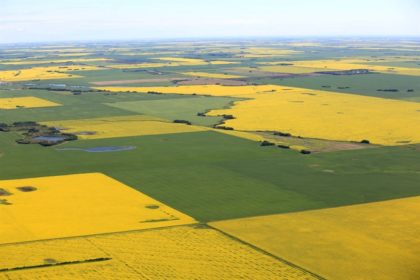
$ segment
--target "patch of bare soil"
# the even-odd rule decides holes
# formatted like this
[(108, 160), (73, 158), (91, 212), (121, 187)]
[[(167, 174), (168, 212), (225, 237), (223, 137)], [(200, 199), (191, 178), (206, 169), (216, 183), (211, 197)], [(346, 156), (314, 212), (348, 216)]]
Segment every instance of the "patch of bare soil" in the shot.
[(370, 145), (358, 143), (347, 142), (331, 141), (325, 140), (323, 141), (329, 142), (321, 149), (318, 151), (321, 152), (337, 151), (344, 150), (352, 150), (363, 149), (368, 148), (375, 147), (375, 145)]
[(287, 136), (275, 135), (271, 132), (255, 132), (268, 140), (274, 140), (282, 142), (290, 146), (294, 145), (303, 146), (312, 152), (319, 153), (323, 152), (327, 152), (347, 150), (353, 150), (377, 147), (376, 145), (353, 142), (335, 141), (331, 140), (319, 139), (305, 138), (301, 137)]

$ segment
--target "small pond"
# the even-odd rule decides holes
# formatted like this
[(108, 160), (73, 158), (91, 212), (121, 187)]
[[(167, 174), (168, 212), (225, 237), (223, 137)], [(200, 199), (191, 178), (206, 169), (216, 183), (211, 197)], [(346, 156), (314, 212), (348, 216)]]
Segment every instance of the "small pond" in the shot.
[(98, 146), (100, 147), (84, 148), (63, 148), (57, 149), (55, 150), (62, 151), (74, 151), (76, 150), (81, 151), (98, 153), (103, 152), (112, 152), (125, 151), (132, 150), (136, 148), (135, 146)]
[(63, 141), (67, 138), (64, 137), (54, 136), (40, 136), (32, 138), (35, 140), (41, 141), (56, 142)]

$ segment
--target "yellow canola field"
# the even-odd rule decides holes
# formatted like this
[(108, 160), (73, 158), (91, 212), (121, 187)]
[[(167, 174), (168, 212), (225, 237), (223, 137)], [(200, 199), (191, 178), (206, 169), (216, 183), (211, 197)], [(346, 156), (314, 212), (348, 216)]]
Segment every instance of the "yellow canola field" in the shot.
[(96, 87), (96, 89), (109, 91), (114, 92), (138, 92), (142, 93), (151, 91), (158, 92), (166, 94), (185, 94), (189, 95), (194, 94), (203, 95), (220, 96), (247, 97), (265, 93), (269, 93), (274, 92), (279, 89), (284, 88), (279, 86), (271, 85), (245, 86), (233, 86), (211, 85), (184, 85), (186, 86), (164, 87)]
[(303, 267), (328, 279), (348, 280), (357, 279), (376, 280), (411, 279), (420, 279), (420, 219), (420, 197), (408, 198), (350, 206), (278, 215), (256, 217), (211, 223), (211, 225), (240, 239), (250, 243), (271, 253)]
[[(42, 64), (59, 63), (63, 63), (72, 62), (77, 63), (82, 62), (80, 63), (93, 62), (99, 62), (108, 61), (112, 59), (102, 58), (80, 58), (78, 59), (68, 59), (48, 60), (30, 60), (10, 61), (0, 61), (0, 64), (9, 65), (19, 65), (38, 64)], [(72, 56), (75, 54), (69, 54)]]
[(178, 63), (180, 63), (180, 65), (192, 65), (190, 66), (199, 65), (205, 65), (210, 64), (214, 65), (233, 64), (237, 64), (237, 62), (227, 61), (222, 61), (218, 60), (214, 61), (210, 61), (199, 59), (184, 58), (178, 57), (160, 57), (159, 60), (168, 61)]
[(36, 266), (54, 262), (66, 262), (109, 257), (109, 256), (85, 238), (64, 238), (62, 239), (57, 239), (29, 242), (6, 244), (0, 245), (0, 271), (6, 269), (28, 266)]
[(0, 110), (3, 109), (10, 109), (25, 108), (29, 108), (46, 107), (61, 106), (61, 104), (56, 103), (43, 99), (35, 97), (13, 97), (11, 98), (0, 98)]
[(207, 63), (204, 60), (200, 59), (196, 59), (177, 57), (161, 57), (157, 58), (157, 59), (165, 61), (176, 62), (181, 63), (185, 65), (202, 65)]
[(160, 63), (141, 63), (137, 64), (111, 64), (107, 66), (108, 68), (117, 69), (127, 69), (146, 68), (156, 68), (160, 67), (177, 66), (182, 66), (182, 64), (178, 64)]
[(110, 117), (75, 120), (53, 121), (41, 123), (49, 126), (58, 127), (64, 132), (71, 133), (78, 135), (79, 139), (97, 139), (136, 136), (154, 135), (192, 132), (196, 132), (208, 130), (208, 128), (190, 125), (171, 123), (165, 120), (141, 115), (136, 115), (132, 116)]
[[(33, 280), (44, 279), (77, 279), (174, 279), (190, 280), (197, 279), (207, 280), (230, 279), (234, 280), (238, 279), (273, 280), (281, 279), (300, 280), (318, 279), (310, 273), (292, 266), (256, 250), (247, 245), (232, 239), (217, 231), (203, 226), (180, 226), (154, 230), (107, 234), (75, 239), (69, 242), (67, 239), (17, 244), (18, 253), (23, 253), (22, 264), (26, 261), (25, 255), (33, 250), (35, 255), (43, 259), (54, 258), (58, 264), (68, 259), (81, 261), (77, 264), (31, 269), (0, 273), (0, 279), (29, 279)], [(83, 263), (83, 260), (91, 259), (99, 257), (109, 258), (109, 260)], [(55, 253), (60, 250), (64, 253), (63, 258)], [(67, 254), (74, 254), (73, 259)], [(19, 259), (15, 254), (12, 259)], [(0, 246), (0, 253), (4, 252)], [(1, 261), (7, 264), (8, 260)], [(22, 249), (26, 247), (27, 253)]]
[(338, 93), (272, 85), (250, 86), (193, 85), (191, 86), (163, 87), (99, 87), (98, 89), (113, 91), (123, 91), (143, 92), (154, 91), (169, 94), (193, 94), (219, 96), (230, 96), (248, 98), (248, 100), (235, 102), (234, 106), (230, 109), (212, 110), (206, 115), (215, 116), (226, 114), (233, 115), (235, 119), (225, 121), (225, 125), (240, 131), (278, 131), (287, 132), (296, 136), (343, 141), (355, 141), (368, 140), (374, 144), (389, 145), (395, 145), (420, 142), (420, 130), (412, 129), (420, 126), (420, 104), (411, 102), (363, 96), (359, 95)]
[[(312, 73), (314, 69), (319, 69), (315, 71), (331, 71), (340, 70), (363, 69), (370, 69), (368, 70), (389, 74), (396, 74), (405, 75), (420, 76), (420, 68), (397, 67), (391, 66), (374, 65), (366, 64), (366, 59), (350, 59), (346, 60), (345, 59), (341, 60), (319, 60), (297, 61), (288, 61), (285, 63), (291, 63), (295, 69), (302, 68), (308, 68)], [(285, 71), (283, 70), (288, 68), (287, 67), (277, 66), (264, 66), (259, 68), (264, 71), (279, 72)], [(269, 65), (274, 65), (283, 63), (285, 62), (273, 62), (265, 64)], [(302, 73), (304, 73), (302, 69)]]
[[(0, 243), (9, 243), (56, 238), (87, 235), (102, 233), (124, 231), (153, 228), (194, 223), (192, 218), (153, 199), (101, 173), (80, 174), (0, 181), (0, 187), (11, 195), (2, 196), (2, 202), (0, 206), (0, 219), (2, 223), (0, 234)], [(32, 187), (31, 191), (20, 190), (21, 187)]]
[(242, 76), (226, 74), (218, 73), (197, 72), (184, 72), (180, 74), (186, 75), (198, 77), (208, 78), (225, 79), (229, 79), (242, 78)]
[(15, 82), (23, 81), (40, 80), (58, 79), (75, 78), (81, 77), (81, 76), (68, 73), (70, 71), (78, 71), (99, 70), (104, 69), (95, 66), (75, 65), (69, 66), (58, 66), (36, 67), (26, 69), (14, 70), (10, 70), (0, 71), (0, 81)]
[(372, 143), (384, 145), (395, 145), (420, 142), (420, 130), (412, 129), (420, 126), (420, 104), (411, 102), (386, 99), (349, 94), (335, 93), (294, 88), (269, 94), (260, 94), (253, 99), (237, 102), (232, 109), (214, 110), (206, 114), (212, 116), (227, 114), (235, 116), (235, 119), (226, 121), (226, 126), (245, 131), (278, 131), (287, 132), (297, 136), (344, 141), (360, 141), (366, 139)]

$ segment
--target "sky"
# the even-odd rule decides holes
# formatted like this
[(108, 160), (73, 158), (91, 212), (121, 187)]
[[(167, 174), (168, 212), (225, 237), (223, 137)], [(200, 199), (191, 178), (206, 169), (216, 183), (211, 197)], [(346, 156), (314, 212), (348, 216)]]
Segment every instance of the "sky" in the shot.
[(189, 38), (211, 38), (278, 37), (314, 37), (357, 36), (408, 36), (420, 37), (420, 0), (0, 0), (0, 43), (112, 40), (139, 40)]

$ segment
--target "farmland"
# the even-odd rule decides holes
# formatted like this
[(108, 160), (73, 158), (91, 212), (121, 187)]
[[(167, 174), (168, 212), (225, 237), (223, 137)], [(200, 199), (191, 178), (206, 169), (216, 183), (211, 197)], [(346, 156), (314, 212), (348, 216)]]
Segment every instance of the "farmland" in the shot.
[[(361, 141), (366, 138), (373, 143), (385, 145), (392, 145), (404, 143), (420, 143), (419, 133), (410, 129), (420, 123), (420, 106), (416, 103), (390, 100), (346, 94), (336, 94), (329, 92), (311, 90), (300, 88), (273, 86), (215, 86), (190, 86), (168, 87), (129, 87), (125, 88), (117, 87), (99, 88), (103, 90), (114, 91), (156, 92), (184, 94), (207, 94), (219, 96), (246, 97), (252, 99), (236, 103), (232, 108), (221, 110), (214, 110), (209, 112), (209, 116), (234, 115), (235, 119), (226, 121), (226, 125), (240, 131), (280, 131), (303, 137), (347, 141)], [(404, 127), (400, 126), (402, 120), (407, 123)], [(391, 114), (392, 118), (388, 118), (390, 112), (396, 112)], [(311, 118), (311, 125), (306, 121)], [(279, 111), (275, 108), (285, 108)]]
[[(310, 280), (319, 278), (306, 271), (275, 259), (251, 248), (244, 244), (233, 241), (219, 232), (208, 228), (192, 227), (173, 227), (161, 230), (100, 235), (90, 237), (29, 243), (13, 246), (21, 253), (26, 254), (31, 251), (32, 256), (52, 260), (55, 265), (48, 266), (41, 262), (44, 266), (37, 269), (22, 269), (13, 271), (14, 267), (25, 265), (37, 265), (36, 259), (28, 259), (21, 263), (17, 258), (0, 263), (2, 270), (9, 268), (10, 272), (0, 274), (1, 279), (26, 279), (30, 275), (31, 279), (53, 278), (59, 276), (63, 279), (72, 279), (76, 273), (79, 277), (94, 279), (149, 279), (157, 276), (162, 279), (213, 279), (220, 278), (239, 279), (252, 274), (254, 279), (277, 279), (281, 278)], [(0, 246), (2, 254), (10, 250), (12, 246)], [(70, 255), (53, 254), (58, 251), (73, 251)], [(63, 266), (71, 261), (80, 261), (79, 265)]]
[(145, 135), (180, 133), (199, 131), (207, 130), (205, 128), (172, 123), (158, 118), (139, 115), (131, 116), (105, 118), (87, 119), (44, 122), (45, 125), (56, 127), (61, 127), (61, 130), (70, 133), (76, 134), (82, 139), (93, 139), (117, 137), (123, 137)]
[[(68, 176), (48, 177), (1, 181), (2, 190), (6, 199), (2, 199), (2, 206), (0, 216), (3, 223), (3, 227), (0, 237), (0, 243), (12, 243), (26, 241), (103, 233), (190, 223), (195, 222), (191, 218), (169, 208), (150, 198), (101, 174), (81, 174)], [(88, 195), (96, 193), (93, 198)]]
[(410, 279), (419, 272), (417, 265), (419, 261), (417, 242), (420, 227), (418, 221), (420, 196), (410, 198), (358, 205), (282, 215), (266, 216), (238, 220), (234, 220), (212, 223), (213, 226), (246, 241), (265, 249), (270, 252), (310, 269), (329, 279)]
[(50, 101), (35, 97), (17, 97), (15, 98), (0, 98), (0, 109), (8, 109), (27, 108), (48, 107), (54, 106), (58, 106), (61, 105)]
[(420, 126), (419, 41), (413, 41), (289, 40), (260, 41), (110, 42), (0, 46), (0, 217), (3, 226), (0, 232), (0, 279), (367, 279), (418, 279), (419, 208), (420, 186)]

